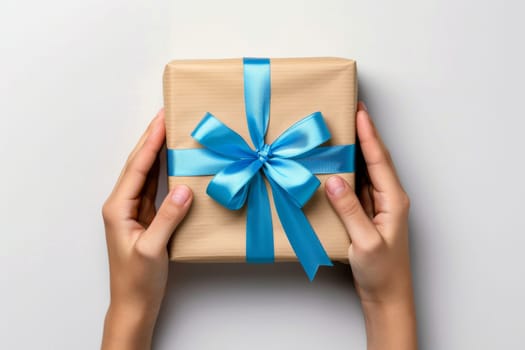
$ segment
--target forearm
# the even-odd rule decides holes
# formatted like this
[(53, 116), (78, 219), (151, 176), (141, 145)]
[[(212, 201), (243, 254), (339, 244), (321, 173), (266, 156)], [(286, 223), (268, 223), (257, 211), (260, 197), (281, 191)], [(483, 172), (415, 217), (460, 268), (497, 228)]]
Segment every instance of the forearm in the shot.
[(416, 322), (415, 309), (411, 299), (405, 302), (386, 304), (371, 303), (363, 304), (363, 309), (365, 317), (368, 350), (417, 350)]
[(139, 312), (125, 308), (110, 306), (106, 315), (104, 326), (104, 331), (101, 350), (147, 350), (151, 349), (151, 344), (155, 322), (157, 317), (156, 313), (144, 312)]

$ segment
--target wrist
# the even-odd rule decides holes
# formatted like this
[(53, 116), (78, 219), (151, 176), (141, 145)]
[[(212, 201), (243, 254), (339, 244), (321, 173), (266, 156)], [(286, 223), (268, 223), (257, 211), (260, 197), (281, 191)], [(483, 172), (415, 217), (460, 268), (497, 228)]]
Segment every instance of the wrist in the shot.
[(130, 305), (124, 305), (116, 303), (112, 303), (107, 310), (104, 326), (104, 332), (102, 344), (102, 349), (150, 349), (154, 328), (158, 314), (158, 310), (153, 310), (142, 307), (134, 307)]
[(415, 309), (412, 297), (407, 299), (385, 302), (362, 302), (367, 335), (368, 349), (406, 349), (408, 350), (417, 349), (416, 320)]

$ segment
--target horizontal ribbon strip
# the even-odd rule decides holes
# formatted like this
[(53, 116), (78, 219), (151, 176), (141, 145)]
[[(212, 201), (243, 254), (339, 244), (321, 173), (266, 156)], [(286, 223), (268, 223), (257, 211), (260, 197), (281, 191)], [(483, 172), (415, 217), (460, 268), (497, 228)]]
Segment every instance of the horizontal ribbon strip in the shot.
[[(232, 163), (234, 159), (228, 158), (204, 148), (196, 149), (167, 149), (168, 165), (168, 176), (200, 176), (213, 175)], [(355, 145), (349, 144), (347, 145), (325, 146), (318, 147), (301, 157), (291, 158), (315, 174), (349, 173), (355, 171), (354, 167)]]

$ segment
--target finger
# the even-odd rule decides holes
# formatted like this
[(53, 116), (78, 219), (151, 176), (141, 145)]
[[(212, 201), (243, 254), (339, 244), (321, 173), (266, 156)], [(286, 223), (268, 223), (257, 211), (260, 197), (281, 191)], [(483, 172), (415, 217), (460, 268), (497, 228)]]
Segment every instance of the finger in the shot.
[(395, 204), (398, 197), (402, 195), (403, 191), (395, 170), (389, 153), (382, 141), (363, 103), (361, 101), (358, 106), (357, 119), (357, 131), (361, 149), (363, 154), (372, 187), (379, 193), (382, 198), (384, 197), (388, 200), (376, 204), (375, 211), (382, 212), (386, 212), (393, 211), (397, 208)]
[(139, 210), (138, 221), (146, 228), (150, 225), (155, 215), (155, 203), (158, 184), (159, 166), (160, 161), (159, 157), (157, 157), (153, 166), (149, 173), (144, 186), (143, 193), (141, 196), (141, 202)]
[(359, 195), (359, 199), (362, 205), (365, 212), (369, 218), (373, 218), (375, 213), (374, 211), (374, 207), (372, 197), (370, 193), (370, 185), (366, 185), (361, 187)]
[(148, 175), (143, 191), (143, 197), (153, 203), (155, 203), (158, 185), (159, 174), (160, 164), (160, 159), (158, 155)]
[(192, 202), (192, 193), (189, 187), (182, 185), (178, 185), (171, 191), (163, 202), (149, 227), (142, 235), (139, 239), (143, 248), (151, 254), (156, 254), (166, 249), (167, 244), (175, 229), (185, 216)]
[(352, 244), (365, 245), (371, 241), (375, 241), (381, 238), (375, 227), (361, 205), (354, 191), (347, 182), (337, 175), (334, 175), (327, 179), (325, 186), (327, 196), (332, 205), (342, 221), (350, 237)]
[(143, 134), (130, 154), (128, 158), (128, 163), (136, 154), (142, 147), (144, 144), (147, 138), (152, 131), (158, 121), (158, 119), (162, 119), (164, 122), (164, 108), (161, 108), (157, 113), (150, 123), (149, 127), (148, 125), (148, 130)]
[(117, 185), (115, 191), (115, 196), (121, 199), (138, 199), (142, 191), (148, 175), (164, 142), (165, 136), (164, 118), (160, 117), (154, 120), (151, 130), (142, 144), (130, 159), (123, 172), (121, 180)]
[(160, 118), (164, 119), (164, 110), (163, 108), (159, 110), (159, 111), (149, 124), (147, 128), (143, 134), (141, 136), (139, 140), (130, 154), (129, 154), (127, 159), (117, 181), (117, 185), (121, 180), (123, 175), (130, 161), (135, 155), (137, 152), (143, 145), (147, 137), (148, 137), (152, 130), (152, 127), (157, 124), (155, 124), (157, 119)]

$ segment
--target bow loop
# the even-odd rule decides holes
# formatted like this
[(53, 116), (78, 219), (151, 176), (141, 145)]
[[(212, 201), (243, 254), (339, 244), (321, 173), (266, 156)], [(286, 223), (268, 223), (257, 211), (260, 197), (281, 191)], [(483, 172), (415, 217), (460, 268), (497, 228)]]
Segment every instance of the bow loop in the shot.
[(331, 136), (321, 113), (319, 112), (315, 112), (310, 115), (305, 117), (294, 124), (282, 133), (272, 144), (273, 155), (285, 158), (295, 157), (308, 152), (330, 139)]
[(251, 179), (259, 170), (263, 164), (258, 158), (251, 157), (253, 158), (239, 160), (226, 167), (216, 174), (210, 182), (207, 188), (207, 194), (213, 198), (218, 202), (229, 209), (234, 210), (240, 209), (245, 203), (247, 192), (247, 186)]
[(201, 144), (210, 150), (232, 159), (244, 158), (253, 156), (253, 152), (243, 138), (237, 133), (231, 129), (210, 113), (208, 112), (202, 119), (191, 134), (192, 137)]

